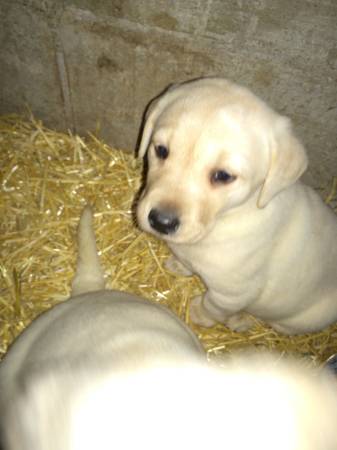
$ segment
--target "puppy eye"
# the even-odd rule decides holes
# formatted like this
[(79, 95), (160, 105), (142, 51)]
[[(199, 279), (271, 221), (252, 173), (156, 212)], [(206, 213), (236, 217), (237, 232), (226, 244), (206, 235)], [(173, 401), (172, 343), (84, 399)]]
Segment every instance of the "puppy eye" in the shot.
[(237, 176), (231, 175), (227, 172), (223, 170), (216, 170), (211, 173), (211, 183), (214, 184), (227, 184), (232, 182), (235, 181), (236, 177)]
[(163, 160), (167, 158), (169, 153), (168, 149), (165, 146), (161, 145), (156, 145), (155, 147), (155, 151), (156, 155), (159, 159), (163, 159)]

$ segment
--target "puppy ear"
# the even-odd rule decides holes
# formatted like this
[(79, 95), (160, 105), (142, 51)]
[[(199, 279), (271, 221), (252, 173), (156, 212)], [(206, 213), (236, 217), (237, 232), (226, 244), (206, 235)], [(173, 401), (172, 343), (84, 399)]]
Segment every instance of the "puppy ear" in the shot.
[(260, 191), (257, 203), (258, 208), (262, 208), (266, 206), (272, 198), (285, 188), (296, 182), (306, 169), (308, 164), (306, 152), (304, 147), (294, 135), (291, 128), (291, 123), (288, 118), (280, 116), (277, 120), (276, 127), (272, 137), (270, 149), (270, 160), (268, 172), (263, 185)]
[(147, 107), (145, 114), (144, 123), (143, 129), (141, 133), (141, 137), (138, 149), (137, 155), (139, 159), (143, 158), (146, 152), (150, 142), (154, 127), (156, 121), (161, 113), (167, 105), (172, 99), (172, 95), (170, 95), (172, 92), (179, 84), (172, 84), (161, 94), (157, 97), (152, 100)]
[(153, 130), (155, 121), (159, 115), (162, 109), (158, 106), (160, 99), (156, 98), (151, 101), (146, 110), (145, 115), (143, 128), (141, 134), (141, 138), (138, 149), (137, 156), (140, 160), (143, 158), (146, 152), (149, 145)]

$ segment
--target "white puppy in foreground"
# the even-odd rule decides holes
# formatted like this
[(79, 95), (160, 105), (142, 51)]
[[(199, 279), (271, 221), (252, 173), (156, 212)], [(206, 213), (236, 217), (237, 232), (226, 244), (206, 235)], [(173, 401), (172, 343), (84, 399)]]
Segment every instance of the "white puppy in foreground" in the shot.
[(263, 360), (255, 357), (246, 361), (241, 360), (221, 370), (203, 366), (177, 366), (119, 372), (108, 362), (95, 365), (88, 362), (74, 368), (72, 364), (54, 367), (36, 374), (13, 395), (8, 409), (2, 417), (7, 443), (4, 450), (125, 450), (143, 449), (152, 450), (220, 449), (229, 450), (335, 450), (337, 446), (337, 383), (323, 372), (315, 375), (289, 363), (281, 363), (276, 366), (270, 359)]
[[(83, 212), (79, 227), (79, 256), (76, 276), (73, 282), (72, 297), (38, 317), (16, 340), (0, 365), (0, 418), (9, 441), (8, 448), (12, 450), (65, 449), (71, 448), (63, 439), (64, 423), (68, 422), (74, 387), (78, 390), (74, 396), (81, 395), (82, 389), (90, 389), (107, 369), (108, 374), (154, 367), (191, 364), (205, 360), (205, 354), (197, 338), (183, 322), (167, 308), (126, 293), (104, 289), (104, 280), (97, 253), (94, 233), (92, 227), (92, 210), (87, 207)], [(56, 436), (59, 430), (62, 436)], [(35, 442), (35, 438), (43, 441)]]
[(100, 290), (104, 285), (91, 226), (91, 211), (87, 208), (82, 215), (79, 233), (79, 263), (73, 286), (74, 297), (45, 313), (32, 323), (13, 344), (0, 366), (1, 450), (133, 450), (138, 448), (150, 450), (177, 450), (215, 448), (235, 450), (335, 450), (337, 446), (337, 385), (325, 372), (311, 373), (293, 363), (280, 361), (277, 365), (270, 357), (249, 357), (226, 364), (224, 369), (215, 369), (204, 364), (204, 355), (194, 335), (168, 310), (129, 295), (118, 292)]
[(148, 151), (148, 170), (146, 183), (138, 204), (137, 217), (141, 228), (165, 240), (174, 254), (184, 266), (201, 277), (207, 288), (206, 296), (194, 299), (191, 306), (191, 318), (196, 323), (208, 327), (220, 321), (235, 330), (243, 330), (249, 327), (250, 319), (242, 313), (249, 313), (267, 322), (277, 331), (288, 334), (307, 333), (322, 329), (337, 320), (337, 216), (323, 202), (314, 190), (297, 181), (308, 165), (305, 150), (293, 133), (288, 119), (276, 113), (248, 90), (221, 78), (205, 78), (173, 86), (151, 104), (146, 118), (139, 150), (140, 158)]

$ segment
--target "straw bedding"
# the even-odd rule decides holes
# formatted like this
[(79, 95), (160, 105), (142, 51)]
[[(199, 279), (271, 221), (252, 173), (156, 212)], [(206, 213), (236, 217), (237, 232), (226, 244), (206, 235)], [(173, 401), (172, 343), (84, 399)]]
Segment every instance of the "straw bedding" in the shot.
[[(0, 117), (0, 162), (1, 184), (0, 207), (0, 357), (4, 355), (9, 344), (37, 315), (69, 296), (76, 259), (76, 228), (82, 208), (88, 202), (95, 206), (95, 230), (102, 263), (106, 273), (107, 287), (131, 292), (168, 306), (189, 323), (188, 306), (191, 298), (203, 291), (204, 287), (197, 277), (181, 277), (166, 271), (162, 264), (169, 253), (164, 243), (138, 230), (134, 222), (132, 210), (135, 195), (140, 186), (141, 168), (132, 155), (125, 152), (113, 149), (92, 135), (82, 138), (49, 130), (33, 118), (25, 120), (15, 116)], [(247, 333), (235, 333), (219, 325), (211, 329), (204, 329), (192, 326), (200, 338), (210, 357), (253, 346), (259, 348), (295, 354), (314, 364), (318, 364), (337, 351), (337, 325), (316, 334), (292, 337), (285, 337), (256, 321), (256, 326)], [(336, 208), (336, 178), (331, 186), (321, 194)]]

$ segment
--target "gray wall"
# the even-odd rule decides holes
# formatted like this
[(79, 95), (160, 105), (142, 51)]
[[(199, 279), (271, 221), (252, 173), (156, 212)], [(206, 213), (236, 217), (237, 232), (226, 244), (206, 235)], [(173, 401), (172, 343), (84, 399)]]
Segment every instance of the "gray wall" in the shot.
[(142, 113), (148, 101), (170, 83), (204, 75), (221, 75), (237, 81), (251, 88), (279, 111), (292, 118), (299, 135), (307, 146), (311, 163), (308, 181), (315, 185), (326, 182), (337, 170), (337, 0), (57, 0), (0, 0), (0, 113), (21, 112), (27, 103), (36, 116), (52, 127), (63, 130), (69, 128), (81, 133), (100, 127), (100, 136), (113, 145), (130, 150), (134, 149)]

